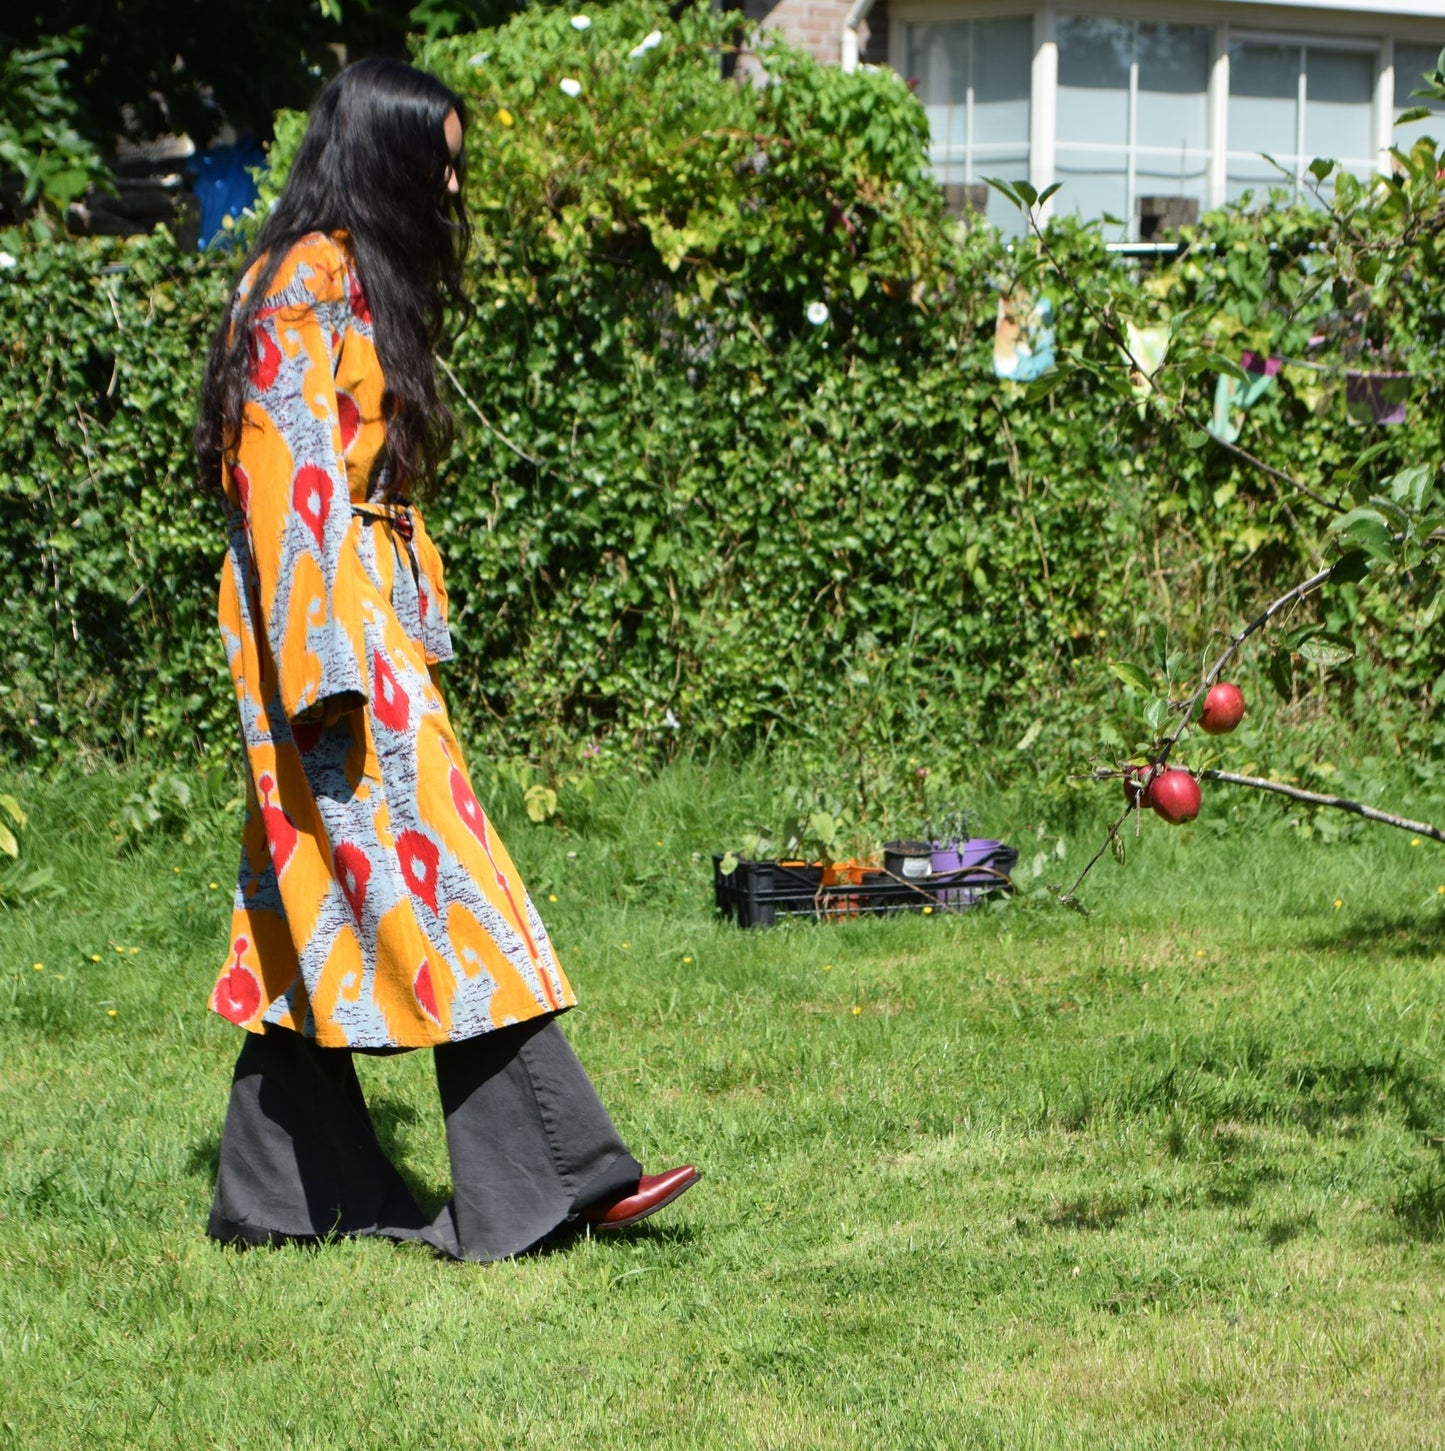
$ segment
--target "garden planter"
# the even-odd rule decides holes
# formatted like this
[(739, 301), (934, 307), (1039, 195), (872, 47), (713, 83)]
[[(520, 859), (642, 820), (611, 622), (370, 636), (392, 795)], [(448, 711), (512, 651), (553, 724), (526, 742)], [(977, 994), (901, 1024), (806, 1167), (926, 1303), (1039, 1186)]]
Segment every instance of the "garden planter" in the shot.
[(822, 885), (828, 887), (844, 885), (858, 885), (862, 883), (866, 874), (876, 870), (876, 864), (860, 859), (848, 859), (828, 864), (822, 868)]
[(931, 843), (924, 841), (895, 841), (884, 844), (884, 870), (891, 876), (909, 880), (917, 880), (927, 877), (933, 871)]
[[(922, 877), (907, 877), (873, 863), (856, 859), (824, 865), (820, 863), (737, 860), (733, 872), (723, 873), (721, 853), (713, 856), (715, 902), (719, 912), (743, 927), (772, 925), (783, 915), (805, 916), (827, 921), (904, 911), (945, 913), (971, 907), (988, 892), (1013, 891), (1008, 874), (1017, 860), (1017, 850), (989, 839), (943, 844), (961, 863), (955, 871), (932, 871), (934, 844), (922, 843), (930, 870)], [(903, 855), (916, 858), (915, 843)]]

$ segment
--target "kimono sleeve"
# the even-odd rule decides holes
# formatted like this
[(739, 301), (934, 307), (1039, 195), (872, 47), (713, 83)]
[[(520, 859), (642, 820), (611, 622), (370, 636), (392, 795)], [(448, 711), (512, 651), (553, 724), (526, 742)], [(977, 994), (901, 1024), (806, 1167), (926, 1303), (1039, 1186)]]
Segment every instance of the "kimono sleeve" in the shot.
[(327, 704), (344, 712), (364, 704), (367, 696), (363, 627), (348, 484), (343, 459), (333, 356), (332, 308), (345, 305), (340, 279), (319, 268), (300, 289), (294, 285), (261, 307), (251, 337), (252, 364), (240, 440), (231, 469), (245, 517), (258, 588), (260, 616), (278, 676), (281, 706), (288, 720), (315, 718)]

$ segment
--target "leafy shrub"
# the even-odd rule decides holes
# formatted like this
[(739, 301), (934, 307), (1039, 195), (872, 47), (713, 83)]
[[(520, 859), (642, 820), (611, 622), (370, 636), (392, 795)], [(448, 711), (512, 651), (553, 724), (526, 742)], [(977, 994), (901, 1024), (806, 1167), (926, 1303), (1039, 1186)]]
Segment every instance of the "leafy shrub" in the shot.
[[(622, 0), (577, 29), (565, 13), (533, 10), (494, 32), (423, 43), (418, 57), (468, 97), (473, 311), (447, 362), (465, 432), (428, 517), (447, 557), (460, 659), (449, 676), (455, 708), (493, 756), (529, 755), (566, 769), (734, 738), (790, 739), (805, 759), (864, 781), (875, 760), (920, 748), (960, 763), (1001, 742), (1022, 770), (1122, 744), (1127, 726), (1106, 659), (1197, 652), (1276, 584), (1297, 580), (1319, 543), (1311, 520), (1264, 475), (1136, 393), (1102, 317), (1166, 325), (1191, 363), (1169, 385), (1207, 416), (1215, 360), (1246, 346), (1298, 356), (1319, 329), (1347, 329), (1412, 372), (1408, 425), (1356, 431), (1323, 404), (1329, 374), (1292, 367), (1249, 413), (1240, 443), (1329, 491), (1376, 444), (1366, 472), (1384, 474), (1439, 452), (1440, 383), (1425, 361), (1442, 312), (1431, 231), (1369, 193), (1343, 194), (1343, 220), (1318, 207), (1234, 209), (1207, 218), (1175, 267), (1132, 271), (1108, 256), (1097, 229), (1066, 220), (1008, 250), (987, 226), (952, 224), (926, 171), (923, 111), (889, 71), (840, 72), (771, 44), (762, 50), (768, 85), (723, 80), (720, 60), (738, 40), (737, 17)], [(0, 750), (43, 757), (133, 747), (228, 749), (231, 709), (211, 620), (220, 522), (190, 491), (186, 440), (200, 354), (228, 280), (216, 263), (178, 256), (160, 236), (140, 243), (30, 247), (0, 280), (6, 419), (0, 427), (0, 583), (14, 663), (0, 686)], [(1365, 583), (1328, 605), (1359, 638), (1339, 706), (1383, 748), (1439, 752), (1432, 705), (1445, 657)], [(995, 379), (991, 348), (1000, 285), (1051, 290), (1066, 369), (1028, 390)], [(1300, 669), (1288, 709), (1297, 725), (1316, 711), (1321, 676)]]

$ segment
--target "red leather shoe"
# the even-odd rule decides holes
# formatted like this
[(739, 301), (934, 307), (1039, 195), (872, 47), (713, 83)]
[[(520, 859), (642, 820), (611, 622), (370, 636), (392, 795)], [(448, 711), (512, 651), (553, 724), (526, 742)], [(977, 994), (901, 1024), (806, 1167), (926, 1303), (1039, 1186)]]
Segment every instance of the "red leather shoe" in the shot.
[(580, 1211), (579, 1217), (598, 1233), (615, 1231), (636, 1223), (670, 1204), (700, 1179), (700, 1173), (694, 1166), (684, 1165), (657, 1175), (642, 1175), (636, 1191), (621, 1198), (589, 1205)]

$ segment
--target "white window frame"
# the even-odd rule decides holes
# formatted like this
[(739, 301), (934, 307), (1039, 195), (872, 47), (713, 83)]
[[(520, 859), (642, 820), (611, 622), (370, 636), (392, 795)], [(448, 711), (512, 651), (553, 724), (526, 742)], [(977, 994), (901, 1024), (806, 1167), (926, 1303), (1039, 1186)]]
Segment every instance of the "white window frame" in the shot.
[[(1081, 0), (1075, 4), (1046, 0), (1030, 5), (994, 0), (972, 5), (965, 0), (890, 0), (889, 64), (906, 76), (909, 25), (1032, 16), (1034, 39), (1030, 102), (1029, 181), (1040, 192), (1057, 179), (1058, 16), (1063, 13), (1139, 22), (1210, 26), (1214, 36), (1206, 95), (1209, 154), (1205, 206), (1210, 209), (1224, 203), (1230, 159), (1259, 154), (1228, 148), (1228, 114), (1231, 42), (1240, 41), (1373, 53), (1375, 57), (1372, 122), (1376, 169), (1388, 171), (1397, 101), (1394, 48), (1397, 43), (1445, 48), (1445, 3), (1438, 4), (1432, 17), (1421, 0), (1398, 0), (1403, 9), (1392, 12), (1377, 0), (1352, 9), (1318, 4), (1264, 5), (1235, 0), (1202, 0), (1164, 7), (1150, 0)], [(1131, 80), (1131, 137), (1137, 100), (1137, 60)], [(1298, 136), (1296, 172), (1309, 162)], [(1134, 177), (1135, 145), (1128, 145), (1130, 181)], [(1130, 209), (1136, 204), (1133, 184), (1128, 189)], [(1138, 219), (1126, 218), (1131, 235)], [(1413, 79), (1404, 85), (1407, 105)], [(1052, 200), (1044, 209), (1046, 217), (1054, 209)], [(1298, 29), (1281, 23), (1298, 20)], [(1303, 126), (1303, 105), (1296, 124)]]
[[(974, 141), (974, 72), (975, 62), (973, 37), (970, 33), (968, 52), (970, 69), (965, 91), (965, 137), (961, 155), (953, 149), (936, 159), (930, 151), (930, 166), (933, 171), (945, 173), (948, 180), (954, 180), (955, 169), (962, 164), (964, 182), (981, 179), (981, 173), (975, 173), (974, 161), (982, 155), (986, 170), (989, 153), (1007, 154), (1022, 147), (1029, 147), (1031, 156), (1034, 127), (1034, 107), (1032, 93), (1029, 98), (1030, 117), (1029, 136), (1019, 143), (1005, 142), (987, 142), (980, 145)], [(1029, 10), (1015, 8), (998, 12), (981, 10), (977, 13), (941, 17), (939, 23), (966, 24), (972, 27), (975, 23), (1002, 20), (1028, 20)], [(902, 61), (906, 66), (908, 41), (905, 34), (901, 43), (903, 52)], [(932, 24), (930, 19), (916, 18), (910, 24)], [(1037, 31), (1035, 27), (1035, 60), (1037, 56)], [(1034, 79), (1031, 75), (1031, 93)]]
[[(1124, 149), (1126, 157), (1124, 222), (1128, 231), (1133, 232), (1137, 226), (1137, 163), (1142, 148), (1146, 158), (1173, 153), (1173, 148), (1156, 147), (1138, 140), (1138, 30), (1140, 25), (1161, 24), (1211, 30), (1209, 70), (1212, 76), (1215, 47), (1217, 43), (1217, 28), (1198, 21), (1121, 15), (1113, 18), (1131, 26), (1132, 36), (1126, 131)], [(1206, 115), (1203, 163), (1206, 176), (1206, 197), (1212, 196), (1212, 174), (1214, 157), (1210, 86), (1207, 81), (1205, 91)], [(1064, 144), (1071, 153), (1118, 153), (1119, 145), (1100, 142), (1069, 141)], [(1057, 49), (1056, 45), (1054, 68), (1055, 99), (1057, 95)], [(1055, 137), (1054, 172), (1057, 168), (1057, 139)], [(1057, 18), (1055, 18), (1055, 38), (1057, 34)]]
[[(1299, 51), (1301, 60), (1296, 91), (1296, 136), (1291, 154), (1295, 157), (1293, 183), (1297, 196), (1304, 190), (1304, 177), (1313, 158), (1305, 149), (1305, 113), (1308, 89), (1308, 67), (1303, 55), (1310, 50), (1331, 50), (1343, 53), (1372, 55), (1374, 63), (1374, 77), (1371, 96), (1373, 157), (1337, 158), (1357, 163), (1364, 162), (1378, 168), (1389, 145), (1381, 137), (1382, 118), (1387, 131), (1393, 124), (1393, 110), (1389, 103), (1392, 90), (1386, 78), (1383, 37), (1364, 35), (1358, 37), (1232, 27), (1224, 50), (1227, 73), (1230, 52), (1236, 44), (1270, 45)], [(1226, 193), (1229, 162), (1257, 158), (1260, 152), (1237, 148), (1227, 150), (1223, 156), (1226, 187), (1210, 205), (1219, 205)], [(1226, 84), (1222, 98), (1226, 113), (1223, 130), (1227, 145), (1229, 92)]]

